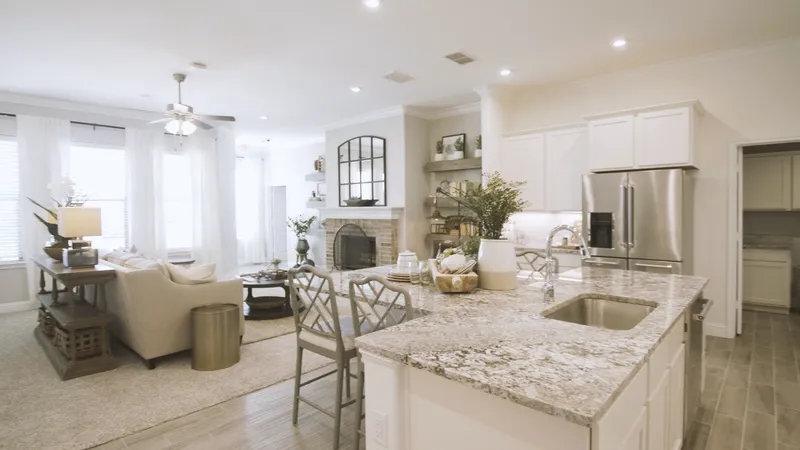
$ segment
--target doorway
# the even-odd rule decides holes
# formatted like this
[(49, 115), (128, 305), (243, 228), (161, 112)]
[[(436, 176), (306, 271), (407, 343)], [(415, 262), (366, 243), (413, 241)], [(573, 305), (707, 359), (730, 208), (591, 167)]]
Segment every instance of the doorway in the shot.
[(731, 314), (735, 315), (735, 334), (742, 334), (744, 315), (746, 310), (785, 314), (800, 312), (800, 294), (793, 289), (795, 265), (800, 265), (800, 138), (742, 143), (735, 145), (731, 182), (731, 213), (729, 235), (734, 237), (729, 240), (729, 290), (735, 294), (735, 301), (731, 306)]
[(271, 228), (271, 240), (273, 247), (273, 258), (279, 258), (286, 263), (288, 255), (287, 246), (287, 207), (286, 186), (270, 186), (270, 202), (271, 206), (270, 210)]

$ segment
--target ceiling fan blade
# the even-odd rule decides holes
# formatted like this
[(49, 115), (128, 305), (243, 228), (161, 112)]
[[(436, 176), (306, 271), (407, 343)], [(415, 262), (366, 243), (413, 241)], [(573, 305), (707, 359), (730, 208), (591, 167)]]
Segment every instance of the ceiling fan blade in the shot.
[(199, 127), (205, 130), (209, 130), (214, 128), (213, 126), (206, 123), (198, 119), (191, 119), (190, 121)]
[(167, 117), (167, 118), (160, 119), (148, 122), (148, 124), (153, 124), (164, 123), (169, 121), (173, 119), (171, 117)]
[(236, 121), (235, 117), (231, 116), (208, 115), (207, 115), (201, 115), (199, 116), (207, 120), (221, 121), (228, 122), (234, 122)]

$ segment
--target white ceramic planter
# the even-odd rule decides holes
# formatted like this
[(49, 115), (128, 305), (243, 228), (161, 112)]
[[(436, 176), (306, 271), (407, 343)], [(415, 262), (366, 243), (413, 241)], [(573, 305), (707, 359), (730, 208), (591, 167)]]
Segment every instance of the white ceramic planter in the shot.
[(434, 156), (434, 161), (443, 161), (444, 159), (444, 154), (438, 153), (437, 152)]
[(480, 288), (491, 290), (511, 290), (517, 287), (517, 277), (518, 268), (516, 264), (516, 259), (514, 245), (511, 241), (503, 239), (498, 240), (486, 239), (481, 239), (478, 255), (478, 266), (479, 284)]
[(454, 152), (447, 154), (447, 159), (450, 160), (459, 160), (464, 158), (464, 152), (454, 151)]
[(474, 157), (479, 158), (477, 157), (482, 157), (482, 149), (477, 149), (476, 148)]

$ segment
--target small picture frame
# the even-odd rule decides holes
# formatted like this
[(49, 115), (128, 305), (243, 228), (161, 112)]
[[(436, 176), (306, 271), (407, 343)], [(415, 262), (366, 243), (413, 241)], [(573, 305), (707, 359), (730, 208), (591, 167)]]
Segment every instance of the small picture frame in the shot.
[(449, 160), (464, 158), (464, 151), (466, 147), (466, 133), (451, 135), (442, 137), (442, 140), (445, 157)]

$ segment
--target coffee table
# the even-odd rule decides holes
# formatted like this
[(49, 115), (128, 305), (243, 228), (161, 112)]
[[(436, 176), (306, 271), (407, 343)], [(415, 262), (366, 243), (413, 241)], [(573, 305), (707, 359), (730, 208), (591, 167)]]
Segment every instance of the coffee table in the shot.
[[(247, 296), (244, 302), (244, 316), (245, 320), (270, 320), (293, 316), (293, 311), (290, 304), (289, 289), (286, 279), (281, 279), (273, 280), (244, 275), (239, 277), (243, 280), (243, 286), (247, 291)], [(284, 297), (270, 296), (255, 297), (252, 290), (259, 288), (282, 288), (284, 291)]]

